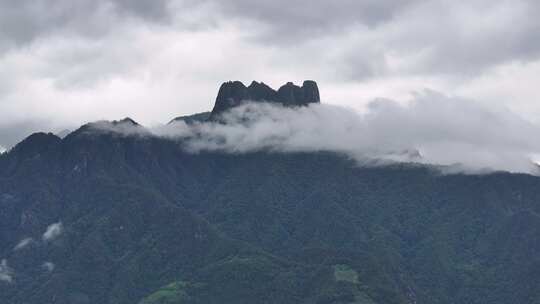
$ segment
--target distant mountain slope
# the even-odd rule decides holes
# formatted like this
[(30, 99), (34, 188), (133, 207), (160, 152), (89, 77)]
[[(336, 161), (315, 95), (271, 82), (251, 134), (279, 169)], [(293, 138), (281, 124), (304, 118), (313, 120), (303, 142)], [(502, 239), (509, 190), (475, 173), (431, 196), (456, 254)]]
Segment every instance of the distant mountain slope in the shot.
[[(426, 167), (403, 165), (363, 168), (338, 155), (327, 153), (255, 153), (236, 155), (213, 153), (190, 154), (183, 151), (180, 143), (149, 137), (119, 137), (109, 133), (93, 134), (75, 132), (62, 140), (50, 134), (35, 134), (0, 158), (0, 254), (12, 270), (12, 283), (0, 282), (0, 296), (9, 303), (42, 303), (43, 299), (60, 303), (162, 303), (153, 301), (167, 285), (193, 303), (347, 303), (364, 298), (376, 303), (509, 303), (515, 300), (525, 303), (538, 299), (538, 288), (528, 283), (539, 279), (540, 179), (534, 176), (500, 173), (480, 176), (440, 175)], [(353, 282), (336, 280), (333, 273), (338, 264), (348, 266), (358, 279)], [(54, 241), (44, 242), (42, 236), (48, 225), (60, 222), (64, 232)], [(30, 237), (34, 240), (27, 248), (13, 250), (20, 241)], [(46, 261), (56, 265), (50, 272), (42, 267)]]

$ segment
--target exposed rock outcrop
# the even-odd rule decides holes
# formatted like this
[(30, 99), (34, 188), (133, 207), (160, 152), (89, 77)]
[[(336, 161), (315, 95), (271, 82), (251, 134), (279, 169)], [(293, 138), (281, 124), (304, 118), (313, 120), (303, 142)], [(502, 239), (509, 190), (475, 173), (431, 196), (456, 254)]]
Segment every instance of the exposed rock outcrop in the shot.
[(231, 81), (223, 83), (220, 87), (216, 101), (210, 117), (211, 120), (224, 112), (247, 101), (256, 102), (261, 102), (278, 103), (285, 106), (305, 106), (311, 103), (320, 103), (320, 97), (318, 87), (315, 81), (306, 80), (301, 87), (290, 82), (280, 87), (277, 91), (262, 82), (253, 81), (247, 88), (241, 81)]

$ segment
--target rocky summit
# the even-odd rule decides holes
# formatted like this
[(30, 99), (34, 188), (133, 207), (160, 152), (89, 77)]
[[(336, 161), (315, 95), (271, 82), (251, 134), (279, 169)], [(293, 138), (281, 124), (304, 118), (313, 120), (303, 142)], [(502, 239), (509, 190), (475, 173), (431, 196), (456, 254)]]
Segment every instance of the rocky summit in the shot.
[(313, 103), (320, 103), (320, 97), (318, 87), (316, 82), (311, 80), (305, 80), (301, 87), (289, 82), (282, 86), (276, 91), (264, 83), (253, 81), (247, 88), (241, 81), (229, 81), (222, 84), (219, 90), (214, 107), (211, 114), (210, 119), (216, 118), (217, 116), (231, 108), (239, 105), (246, 101), (257, 102), (264, 102), (277, 103), (286, 106), (304, 106)]

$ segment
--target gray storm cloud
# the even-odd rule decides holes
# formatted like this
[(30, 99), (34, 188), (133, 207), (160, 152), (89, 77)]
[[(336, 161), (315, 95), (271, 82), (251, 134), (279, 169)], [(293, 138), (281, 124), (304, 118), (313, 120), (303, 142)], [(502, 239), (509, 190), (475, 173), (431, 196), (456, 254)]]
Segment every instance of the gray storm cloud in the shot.
[[(354, 79), (380, 75), (381, 66), (372, 67), (372, 61), (382, 59), (380, 64), (391, 74), (436, 74), (450, 76), (476, 75), (502, 63), (518, 60), (524, 62), (536, 60), (540, 57), (540, 21), (534, 16), (540, 7), (538, 1), (529, 0), (517, 1), (491, 1), (477, 0), (462, 2), (407, 0), (397, 1), (347, 0), (325, 1), (293, 1), (279, 0), (262, 3), (244, 0), (227, 1), (205, 0), (216, 5), (225, 17), (248, 20), (257, 26), (254, 38), (266, 44), (277, 44), (283, 47), (308, 43), (323, 37), (318, 45), (326, 49), (338, 46), (331, 53), (339, 53), (334, 60), (356, 71), (349, 76)], [(367, 66), (369, 70), (358, 73)]]
[(0, 4), (0, 48), (19, 46), (50, 35), (60, 33), (67, 35), (80, 35), (88, 37), (98, 37), (104, 35), (112, 30), (115, 24), (121, 23), (123, 19), (139, 19), (150, 22), (163, 21), (168, 19), (168, 0), (147, 1), (105, 0), (90, 1), (72, 0), (2, 0)]
[(427, 91), (417, 95), (410, 103), (403, 104), (389, 100), (374, 100), (363, 114), (349, 108), (320, 104), (297, 108), (286, 108), (265, 103), (248, 103), (232, 109), (223, 116), (223, 123), (207, 122), (187, 124), (182, 121), (149, 129), (129, 123), (101, 123), (94, 126), (100, 129), (130, 135), (148, 136), (149, 132), (154, 135), (182, 141), (190, 152), (209, 151), (220, 151), (228, 153), (243, 153), (262, 150), (281, 152), (306, 151), (331, 151), (346, 154), (362, 163), (368, 160), (400, 161), (448, 166), (452, 165), (452, 170), (456, 170), (476, 173), (485, 171), (498, 170), (537, 174), (537, 168), (533, 161), (534, 157), (540, 154), (540, 142), (536, 137), (540, 128), (504, 108), (488, 107), (470, 100), (445, 96), (435, 92)]

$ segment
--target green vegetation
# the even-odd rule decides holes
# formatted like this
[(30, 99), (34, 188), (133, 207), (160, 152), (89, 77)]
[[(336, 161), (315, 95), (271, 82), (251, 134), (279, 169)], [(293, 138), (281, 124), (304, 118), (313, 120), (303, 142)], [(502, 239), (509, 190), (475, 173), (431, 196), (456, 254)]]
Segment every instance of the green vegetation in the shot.
[(140, 304), (178, 304), (187, 303), (191, 298), (188, 294), (189, 289), (192, 288), (191, 284), (185, 282), (179, 281), (181, 282), (174, 282), (164, 287), (153, 293), (140, 302)]
[[(61, 140), (53, 135), (36, 134), (0, 157), (0, 258), (7, 259), (14, 274), (13, 284), (0, 283), (0, 299), (7, 304), (73, 303), (80, 304), (186, 303), (190, 304), (327, 303), (427, 303), (468, 303), (481, 304), (540, 303), (540, 254), (540, 177), (499, 172), (487, 175), (442, 175), (431, 168), (404, 164), (376, 167), (361, 167), (346, 158), (330, 153), (251, 153), (247, 154), (185, 153), (180, 143), (156, 138), (114, 136), (109, 134), (88, 134), (82, 129)], [(61, 220), (65, 229), (58, 239), (47, 243), (39, 241), (47, 226)], [(12, 251), (19, 241), (27, 236), (38, 240), (23, 250)], [(42, 266), (46, 260), (56, 264), (52, 272), (45, 271)]]
[(359, 283), (358, 278), (358, 273), (347, 265), (343, 264), (339, 264), (341, 265), (334, 265), (334, 276), (336, 281), (340, 281), (349, 282), (354, 284), (358, 284)]

